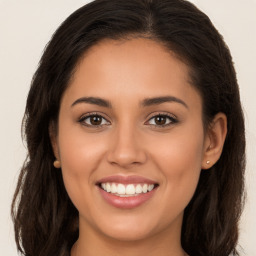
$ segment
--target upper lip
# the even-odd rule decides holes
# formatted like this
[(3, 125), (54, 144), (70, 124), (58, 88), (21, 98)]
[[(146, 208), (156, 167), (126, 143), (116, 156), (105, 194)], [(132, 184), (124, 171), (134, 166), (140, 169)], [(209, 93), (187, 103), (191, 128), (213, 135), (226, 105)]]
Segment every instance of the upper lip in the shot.
[(148, 178), (147, 178), (140, 176), (133, 175), (129, 176), (118, 175), (115, 175), (111, 176), (105, 177), (99, 180), (98, 180), (96, 184), (107, 183), (113, 183), (130, 184), (157, 184), (157, 182)]

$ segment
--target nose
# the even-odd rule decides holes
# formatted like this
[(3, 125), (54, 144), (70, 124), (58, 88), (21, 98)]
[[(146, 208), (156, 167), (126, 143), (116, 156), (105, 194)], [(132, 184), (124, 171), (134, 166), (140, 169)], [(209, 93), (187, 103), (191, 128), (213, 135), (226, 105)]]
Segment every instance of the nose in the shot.
[(112, 164), (117, 165), (123, 168), (130, 168), (135, 165), (139, 165), (145, 163), (147, 159), (147, 155), (140, 140), (141, 136), (133, 129), (128, 127), (122, 128), (120, 127), (117, 131), (113, 132), (107, 157), (108, 162)]

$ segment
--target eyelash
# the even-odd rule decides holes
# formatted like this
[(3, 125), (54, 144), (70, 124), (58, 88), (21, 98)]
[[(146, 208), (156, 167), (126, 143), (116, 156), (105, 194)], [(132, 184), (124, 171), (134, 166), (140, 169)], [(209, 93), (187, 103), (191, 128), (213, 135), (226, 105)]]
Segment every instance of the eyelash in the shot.
[[(176, 123), (178, 123), (178, 121), (176, 117), (172, 115), (165, 113), (158, 113), (158, 114), (151, 116), (147, 122), (145, 124), (149, 125), (155, 128), (165, 128), (175, 124)], [(110, 124), (110, 122), (100, 114), (98, 113), (89, 113), (86, 115), (81, 117), (78, 121), (81, 124), (90, 128), (100, 128), (102, 127)], [(86, 119), (92, 118), (93, 117), (101, 118), (101, 120), (105, 120), (106, 122), (105, 124), (101, 124), (97, 125), (89, 124), (85, 123)], [(158, 125), (156, 124), (149, 124), (150, 121), (153, 120), (158, 117), (165, 118), (169, 119), (169, 123), (165, 124)]]
[(169, 123), (160, 125), (152, 124), (147, 124), (155, 128), (166, 128), (177, 123), (178, 123), (178, 122), (177, 118), (173, 115), (171, 115), (167, 113), (158, 113), (158, 114), (151, 116), (147, 122), (145, 123), (149, 123), (150, 121), (155, 119), (159, 117), (169, 119)]
[[(85, 126), (89, 127), (90, 128), (99, 128), (110, 124), (110, 122), (100, 114), (98, 113), (90, 113), (86, 114), (87, 115), (81, 117), (78, 122)], [(93, 117), (97, 117), (101, 118), (101, 119), (106, 121), (109, 124), (102, 124), (98, 125), (86, 124), (86, 119), (89, 119)]]

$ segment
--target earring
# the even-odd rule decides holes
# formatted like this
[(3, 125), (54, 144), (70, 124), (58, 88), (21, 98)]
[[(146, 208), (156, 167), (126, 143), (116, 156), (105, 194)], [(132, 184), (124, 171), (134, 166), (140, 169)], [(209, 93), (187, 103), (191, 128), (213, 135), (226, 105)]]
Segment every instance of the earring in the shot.
[(206, 162), (207, 165), (211, 163), (210, 162), (208, 159)]
[(53, 162), (54, 167), (58, 169), (59, 167), (60, 169), (61, 165), (60, 161), (56, 160)]

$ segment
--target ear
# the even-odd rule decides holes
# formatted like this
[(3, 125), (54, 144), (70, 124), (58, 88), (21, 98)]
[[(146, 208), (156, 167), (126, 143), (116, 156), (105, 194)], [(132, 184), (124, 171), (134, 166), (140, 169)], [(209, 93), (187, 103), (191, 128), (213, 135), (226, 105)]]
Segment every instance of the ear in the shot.
[(60, 159), (59, 154), (58, 144), (57, 131), (56, 125), (52, 122), (51, 122), (49, 126), (49, 135), (53, 151), (55, 157), (58, 161)]
[(221, 155), (223, 148), (227, 132), (227, 119), (225, 114), (223, 113), (217, 113), (208, 128), (207, 131), (205, 138), (204, 145), (204, 150), (202, 160), (201, 168), (204, 169), (208, 169), (210, 168), (217, 162)]

